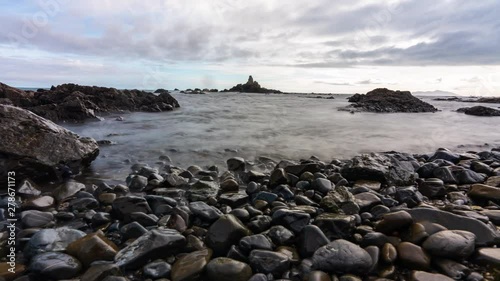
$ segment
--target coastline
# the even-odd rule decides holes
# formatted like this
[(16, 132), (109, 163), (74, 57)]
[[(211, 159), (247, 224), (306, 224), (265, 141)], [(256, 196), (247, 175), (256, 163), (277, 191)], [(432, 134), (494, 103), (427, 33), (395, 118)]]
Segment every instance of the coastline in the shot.
[[(263, 159), (271, 169), (267, 172), (256, 171), (244, 158), (234, 157), (227, 160), (227, 167), (207, 167), (191, 166), (185, 169), (169, 165), (161, 167), (134, 164), (130, 175), (120, 184), (110, 185), (104, 182), (97, 185), (86, 185), (70, 179), (52, 190), (42, 192), (24, 182), (16, 192), (20, 230), (17, 234), (17, 276), (37, 273), (53, 278), (64, 271), (68, 278), (79, 277), (85, 280), (101, 272), (111, 272), (115, 276), (125, 276), (131, 280), (166, 278), (181, 280), (202, 274), (209, 280), (229, 270), (231, 280), (259, 280), (270, 273), (274, 278), (320, 280), (331, 274), (340, 278), (416, 278), (437, 272), (453, 277), (462, 276), (483, 276), (493, 278), (498, 250), (491, 246), (500, 244), (500, 234), (493, 225), (500, 224), (500, 208), (496, 204), (500, 190), (500, 147), (492, 150), (458, 154), (444, 149), (425, 155), (398, 153), (360, 155), (348, 160), (321, 160), (315, 157), (298, 161)], [(55, 260), (66, 260), (63, 265)]]

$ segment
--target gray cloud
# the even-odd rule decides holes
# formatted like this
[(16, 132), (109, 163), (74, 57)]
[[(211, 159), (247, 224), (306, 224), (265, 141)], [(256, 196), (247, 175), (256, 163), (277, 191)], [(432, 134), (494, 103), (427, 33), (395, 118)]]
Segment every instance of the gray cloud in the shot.
[(433, 65), (491, 65), (500, 64), (500, 1), (475, 2), (462, 0), (437, 2), (429, 0), (417, 1), (401, 1), (397, 6), (382, 2), (367, 3), (363, 1), (336, 1), (334, 5), (329, 1), (296, 1), (285, 4), (274, 1), (256, 1), (248, 2), (223, 0), (207, 3), (189, 1), (184, 5), (160, 1), (149, 11), (142, 11), (140, 1), (118, 2), (107, 0), (99, 10), (99, 2), (94, 0), (95, 10), (87, 11), (83, 3), (65, 2), (61, 9), (61, 14), (50, 18), (48, 24), (38, 29), (35, 37), (24, 40), (12, 40), (17, 36), (22, 38), (22, 30), (33, 11), (25, 12), (19, 11), (17, 15), (6, 13), (0, 15), (0, 45), (20, 48), (36, 49), (55, 54), (71, 54), (104, 58), (141, 59), (159, 62), (198, 61), (207, 62), (236, 61), (250, 61), (256, 64), (291, 66), (305, 68), (342, 68), (363, 65), (394, 65), (398, 66)]

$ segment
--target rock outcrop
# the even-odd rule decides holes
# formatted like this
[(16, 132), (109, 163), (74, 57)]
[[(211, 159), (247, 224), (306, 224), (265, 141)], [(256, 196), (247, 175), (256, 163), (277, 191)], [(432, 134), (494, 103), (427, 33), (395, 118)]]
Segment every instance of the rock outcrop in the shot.
[(277, 90), (269, 89), (261, 87), (259, 83), (256, 81), (254, 81), (252, 76), (249, 76), (248, 81), (244, 84), (239, 84), (235, 86), (228, 90), (224, 90), (224, 91), (229, 92), (237, 92), (256, 93), (281, 93), (281, 91)]
[(500, 116), (500, 110), (495, 109), (493, 108), (481, 106), (473, 106), (475, 107), (462, 108), (458, 109), (457, 112), (464, 113), (468, 115), (481, 116), (489, 117), (496, 116)]
[(42, 117), (49, 119), (55, 122), (67, 121), (74, 122), (79, 122), (91, 119), (98, 120), (97, 114), (103, 114), (115, 112), (130, 111), (157, 112), (173, 110), (175, 108), (179, 107), (177, 100), (170, 95), (167, 91), (162, 91), (159, 95), (139, 90), (118, 90), (114, 88), (99, 87), (93, 86), (83, 86), (75, 84), (64, 84), (54, 87), (53, 85), (50, 90), (39, 89), (37, 92), (27, 92), (14, 88), (8, 86), (4, 84), (0, 84), (0, 103), (13, 105), (27, 109)]
[(83, 138), (31, 112), (17, 107), (6, 105), (0, 105), (0, 129), (3, 133), (0, 142), (0, 176), (3, 180), (7, 180), (7, 172), (12, 171), (16, 172), (16, 180), (20, 181), (23, 178), (29, 178), (36, 181), (45, 181), (52, 180), (78, 173), (82, 167), (88, 166), (100, 153), (96, 141), (90, 138)]
[(356, 94), (349, 98), (349, 102), (355, 103), (347, 107), (341, 109), (341, 110), (356, 111), (364, 111), (382, 113), (387, 113), (404, 112), (408, 113), (431, 112), (439, 111), (435, 107), (415, 97), (408, 91), (395, 91), (384, 88), (378, 88), (369, 92), (364, 95)]

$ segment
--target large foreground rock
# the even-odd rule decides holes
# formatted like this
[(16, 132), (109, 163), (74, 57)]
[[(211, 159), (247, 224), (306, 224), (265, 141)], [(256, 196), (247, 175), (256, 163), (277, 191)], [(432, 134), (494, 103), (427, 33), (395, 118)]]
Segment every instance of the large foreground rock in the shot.
[(2, 135), (0, 142), (0, 177), (5, 180), (7, 171), (15, 171), (17, 181), (28, 177), (36, 181), (45, 181), (57, 179), (71, 171), (74, 174), (78, 174), (82, 167), (88, 166), (99, 154), (98, 144), (92, 138), (83, 138), (54, 123), (21, 108), (5, 105), (0, 105), (0, 128)]
[(168, 111), (180, 106), (177, 101), (168, 92), (164, 92), (157, 95), (148, 92), (137, 90), (118, 90), (114, 88), (99, 87), (93, 86), (83, 86), (75, 84), (64, 84), (54, 87), (49, 90), (45, 90), (41, 89), (34, 93), (22, 91), (8, 86), (4, 84), (0, 84), (0, 98), (5, 100), (0, 103), (11, 104), (27, 109), (45, 118), (55, 121), (83, 121), (89, 119), (98, 119), (97, 114), (124, 111), (136, 111), (155, 112)]
[(364, 95), (356, 94), (349, 99), (349, 102), (355, 103), (347, 107), (347, 109), (372, 112), (385, 113), (405, 112), (409, 113), (428, 112), (436, 112), (437, 110), (435, 107), (415, 97), (408, 91), (395, 91), (384, 88), (377, 88)]
[(355, 157), (344, 166), (341, 171), (342, 176), (351, 181), (362, 180), (371, 180), (383, 182), (389, 185), (404, 186), (408, 186), (413, 185), (416, 177), (412, 161), (416, 161), (412, 157), (396, 154), (398, 155), (392, 155), (390, 154), (384, 155), (372, 153)]

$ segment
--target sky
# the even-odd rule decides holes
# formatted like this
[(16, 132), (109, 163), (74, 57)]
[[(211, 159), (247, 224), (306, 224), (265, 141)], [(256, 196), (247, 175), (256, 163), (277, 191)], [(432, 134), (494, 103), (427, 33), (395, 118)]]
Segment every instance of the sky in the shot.
[(67, 82), (122, 88), (154, 89), (159, 88), (229, 88), (238, 83), (245, 83), (249, 74), (264, 87), (291, 92), (362, 93), (378, 87), (415, 91), (448, 91), (462, 95), (500, 95), (500, 1), (438, 0), (389, 0), (385, 1), (349, 0), (210, 0), (121, 0), (90, 0), (82, 1), (60, 0), (32, 0), (20, 1), (0, 0), (0, 82), (19, 87), (47, 87)]

